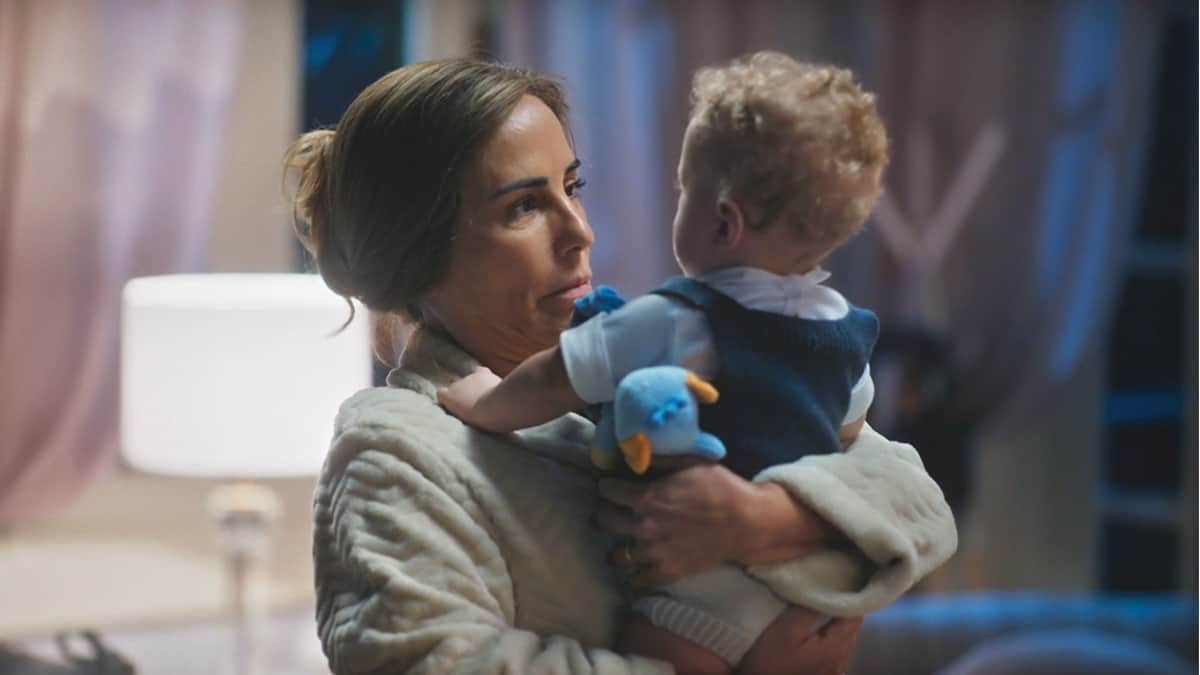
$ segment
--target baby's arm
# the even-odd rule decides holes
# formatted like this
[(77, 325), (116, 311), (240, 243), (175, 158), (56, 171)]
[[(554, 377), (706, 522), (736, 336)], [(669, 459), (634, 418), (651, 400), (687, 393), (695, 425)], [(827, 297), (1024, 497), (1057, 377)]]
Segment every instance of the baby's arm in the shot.
[(838, 434), (842, 449), (846, 449), (857, 440), (859, 434), (865, 424), (866, 415), (864, 415), (853, 421), (845, 424), (839, 429)]
[(661, 363), (674, 337), (678, 310), (672, 302), (660, 296), (640, 297), (612, 311), (605, 312), (562, 334), (559, 346), (538, 353), (523, 362), (502, 381), (488, 370), (482, 369), (439, 392), (439, 402), (452, 414), (475, 427), (496, 432), (505, 432), (547, 422), (563, 414), (583, 408), (586, 404), (612, 400), (620, 378), (636, 369)]
[(468, 424), (484, 430), (501, 433), (542, 424), (586, 405), (572, 387), (559, 347), (555, 347), (538, 353), (523, 362), (502, 380), (486, 368), (481, 368), (470, 375), (438, 391), (438, 400), (449, 412)]

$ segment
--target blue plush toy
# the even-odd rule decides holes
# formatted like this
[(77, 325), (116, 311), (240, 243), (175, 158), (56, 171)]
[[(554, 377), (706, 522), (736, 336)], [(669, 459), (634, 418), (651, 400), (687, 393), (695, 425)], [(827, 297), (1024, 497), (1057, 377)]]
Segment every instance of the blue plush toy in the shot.
[(575, 307), (570, 326), (574, 327), (601, 313), (608, 313), (623, 306), (626, 302), (613, 288), (605, 286), (598, 286), (590, 293), (578, 299), (573, 303)]
[(707, 459), (720, 460), (726, 453), (724, 445), (718, 438), (699, 429), (699, 403), (715, 403), (719, 394), (714, 387), (686, 369), (675, 366), (656, 366), (635, 370), (624, 377), (619, 384), (613, 401), (602, 406), (593, 444), (592, 459), (597, 466), (606, 469), (615, 468), (622, 456), (629, 467), (639, 475), (645, 473), (651, 462), (652, 455), (697, 455)]

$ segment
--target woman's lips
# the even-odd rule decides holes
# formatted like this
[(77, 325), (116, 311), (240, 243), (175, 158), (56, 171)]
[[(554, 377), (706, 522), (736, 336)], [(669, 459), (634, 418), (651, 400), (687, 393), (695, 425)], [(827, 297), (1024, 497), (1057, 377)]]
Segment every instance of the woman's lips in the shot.
[(573, 301), (586, 295), (592, 291), (592, 287), (589, 280), (585, 280), (574, 285), (555, 292), (552, 297), (564, 299)]

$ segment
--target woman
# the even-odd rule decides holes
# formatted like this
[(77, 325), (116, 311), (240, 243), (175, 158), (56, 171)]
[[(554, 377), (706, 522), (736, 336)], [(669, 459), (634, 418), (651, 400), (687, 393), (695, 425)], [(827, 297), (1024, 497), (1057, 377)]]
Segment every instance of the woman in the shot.
[[(557, 84), (542, 76), (494, 64), (457, 60), (412, 65), (390, 73), (359, 94), (334, 131), (306, 133), (289, 152), (289, 165), (298, 170), (297, 229), (331, 289), (410, 324), (414, 329), (387, 387), (360, 392), (343, 405), (315, 498), (315, 553), (319, 632), (334, 673), (670, 673), (667, 664), (609, 652), (623, 601), (618, 575), (636, 587), (651, 586), (729, 562), (742, 563), (784, 598), (827, 613), (850, 616), (887, 604), (952, 552), (953, 526), (948, 509), (911, 447), (889, 443), (868, 429), (845, 455), (805, 459), (750, 484), (717, 465), (693, 467), (646, 486), (600, 482), (601, 506), (595, 510), (596, 480), (587, 459), (591, 424), (573, 414), (516, 435), (492, 436), (466, 427), (435, 405), (436, 389), (483, 365), (502, 375), (534, 352), (553, 345), (570, 320), (574, 299), (591, 289), (588, 253), (593, 236), (578, 198), (585, 181), (563, 128), (567, 108)], [(797, 607), (778, 631), (763, 637), (791, 659), (743, 664), (742, 672), (841, 672), (858, 623), (836, 620), (822, 634), (812, 635), (813, 612)], [(842, 509), (853, 509), (859, 530), (846, 532), (852, 546), (832, 547)], [(623, 538), (605, 561), (606, 539), (589, 525), (594, 513), (598, 526)], [(854, 562), (853, 575), (828, 576)]]

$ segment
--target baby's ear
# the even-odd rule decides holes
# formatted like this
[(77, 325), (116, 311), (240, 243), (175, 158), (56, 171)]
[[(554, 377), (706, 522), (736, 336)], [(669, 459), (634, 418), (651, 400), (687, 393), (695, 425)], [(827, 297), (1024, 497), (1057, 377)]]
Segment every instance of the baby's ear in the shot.
[(730, 196), (726, 195), (719, 198), (717, 204), (717, 210), (719, 221), (714, 243), (719, 246), (733, 247), (738, 245), (745, 233), (748, 224), (745, 213), (738, 202)]

